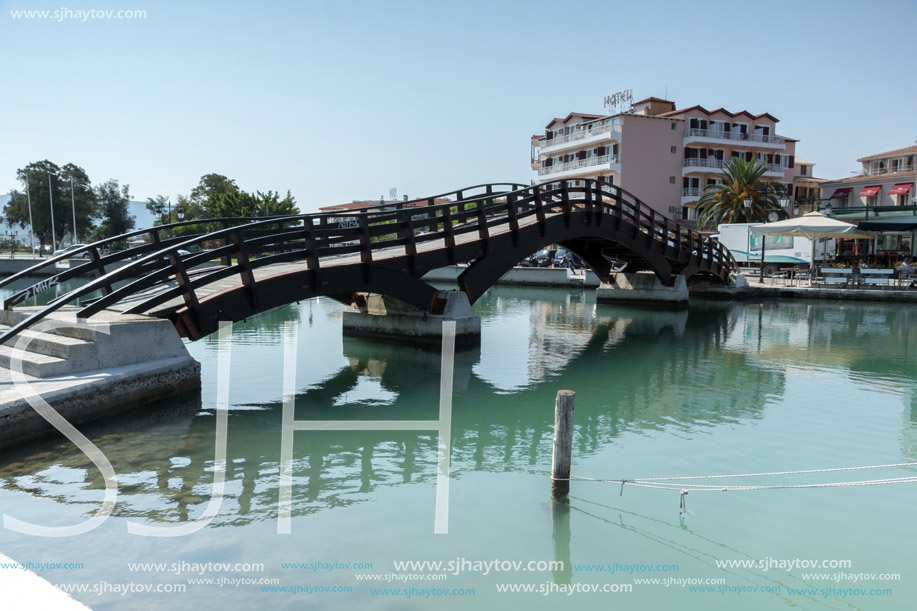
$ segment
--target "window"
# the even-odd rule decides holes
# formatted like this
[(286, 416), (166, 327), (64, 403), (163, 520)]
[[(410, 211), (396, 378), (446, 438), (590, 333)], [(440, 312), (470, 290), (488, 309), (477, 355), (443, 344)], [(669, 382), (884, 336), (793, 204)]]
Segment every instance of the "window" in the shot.
[(676, 184), (676, 177), (674, 176), (670, 176), (669, 179), (670, 184)]
[(677, 130), (677, 124), (673, 122), (670, 125), (671, 130), (673, 131)]
[(673, 154), (675, 154), (677, 151), (677, 147), (675, 146), (671, 146), (670, 148), (670, 152)]
[(803, 166), (800, 166), (800, 176), (807, 176), (807, 166)]

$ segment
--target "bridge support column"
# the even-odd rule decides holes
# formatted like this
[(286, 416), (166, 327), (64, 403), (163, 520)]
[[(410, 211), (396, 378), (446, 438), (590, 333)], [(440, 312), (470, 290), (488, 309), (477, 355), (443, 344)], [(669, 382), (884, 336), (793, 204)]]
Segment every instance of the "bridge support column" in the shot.
[(596, 298), (597, 303), (619, 303), (649, 305), (657, 307), (663, 307), (682, 308), (687, 307), (689, 295), (685, 277), (680, 275), (673, 276), (674, 282), (672, 287), (664, 286), (654, 274), (649, 272), (640, 272), (636, 273), (612, 273), (613, 284), (604, 283), (597, 289)]
[(442, 322), (449, 319), (456, 322), (456, 345), (474, 345), (480, 343), (481, 326), (480, 318), (474, 314), (467, 296), (462, 291), (437, 291), (437, 313), (430, 313), (391, 297), (370, 293), (344, 311), (342, 327), (344, 336), (359, 337), (372, 337), (414, 343), (440, 344), (442, 335)]

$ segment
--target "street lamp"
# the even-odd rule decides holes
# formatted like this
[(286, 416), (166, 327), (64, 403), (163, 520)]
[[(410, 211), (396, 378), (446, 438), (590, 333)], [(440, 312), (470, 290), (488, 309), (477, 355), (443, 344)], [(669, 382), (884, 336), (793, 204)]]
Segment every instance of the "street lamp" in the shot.
[(73, 220), (73, 242), (74, 244), (78, 243), (77, 231), (76, 218), (75, 206), (74, 189), (73, 176), (71, 173), (70, 179), (71, 193), (71, 197)]
[(56, 243), (56, 237), (54, 215), (53, 200), (53, 196), (51, 180), (52, 173), (48, 172), (49, 195), (50, 205), (51, 218), (52, 238), (52, 253), (57, 248)]
[(751, 195), (746, 195), (742, 200), (744, 208), (748, 211), (751, 207), (753, 202)]
[(27, 198), (27, 203), (29, 210), (30, 239), (31, 256), (34, 256), (35, 252), (34, 243), (34, 228), (33, 224), (31, 203), (30, 196), (30, 176), (26, 170)]
[(179, 221), (181, 221), (184, 219), (185, 213), (184, 209), (182, 207), (178, 207), (176, 210), (176, 214)]

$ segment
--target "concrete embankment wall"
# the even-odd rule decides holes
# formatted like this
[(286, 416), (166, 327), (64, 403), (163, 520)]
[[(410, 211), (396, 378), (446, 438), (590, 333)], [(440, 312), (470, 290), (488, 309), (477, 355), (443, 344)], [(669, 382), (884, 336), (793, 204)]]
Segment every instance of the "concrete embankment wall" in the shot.
[[(19, 258), (11, 258), (0, 256), (0, 276), (7, 276), (24, 271), (47, 259)], [(67, 267), (56, 267), (53, 265), (49, 265), (42, 270), (32, 275), (37, 276), (52, 276), (71, 267), (70, 263), (67, 263)], [(106, 265), (106, 271), (112, 271), (118, 269), (132, 262), (133, 261), (123, 261)], [(76, 267), (87, 262), (82, 259), (76, 259), (72, 261), (72, 267)]]
[[(598, 277), (590, 270), (577, 270), (573, 274), (566, 268), (536, 268), (516, 267), (504, 274), (497, 283), (506, 285), (541, 286), (568, 286), (592, 288), (597, 288), (600, 284)], [(430, 271), (422, 278), (429, 282), (455, 282), (460, 274), (465, 270), (466, 266), (449, 266)]]
[[(124, 413), (167, 398), (200, 389), (200, 364), (192, 358), (169, 320), (104, 311), (88, 322), (76, 322), (73, 312), (65, 308), (50, 321), (49, 328), (29, 329), (19, 336), (32, 340), (23, 350), (15, 344), (0, 346), (0, 447), (6, 447), (50, 434), (55, 429), (34, 409), (45, 402), (73, 425)], [(0, 311), (0, 326), (6, 327), (29, 315), (32, 308)], [(24, 382), (16, 383), (11, 368), (17, 364)]]

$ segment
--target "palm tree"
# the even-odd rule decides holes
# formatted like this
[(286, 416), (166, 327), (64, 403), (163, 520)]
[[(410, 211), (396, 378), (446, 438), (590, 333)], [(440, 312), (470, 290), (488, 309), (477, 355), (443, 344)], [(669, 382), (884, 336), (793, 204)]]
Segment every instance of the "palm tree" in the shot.
[[(778, 199), (784, 192), (784, 186), (779, 183), (761, 180), (763, 175), (769, 167), (759, 160), (749, 161), (736, 157), (724, 164), (725, 175), (722, 184), (707, 185), (696, 207), (697, 215), (697, 227), (702, 230), (711, 226), (715, 229), (720, 223), (763, 223), (769, 211), (777, 211), (779, 215), (785, 216), (786, 212), (780, 208)], [(745, 209), (743, 201), (747, 196), (751, 197), (752, 203), (751, 208)]]

